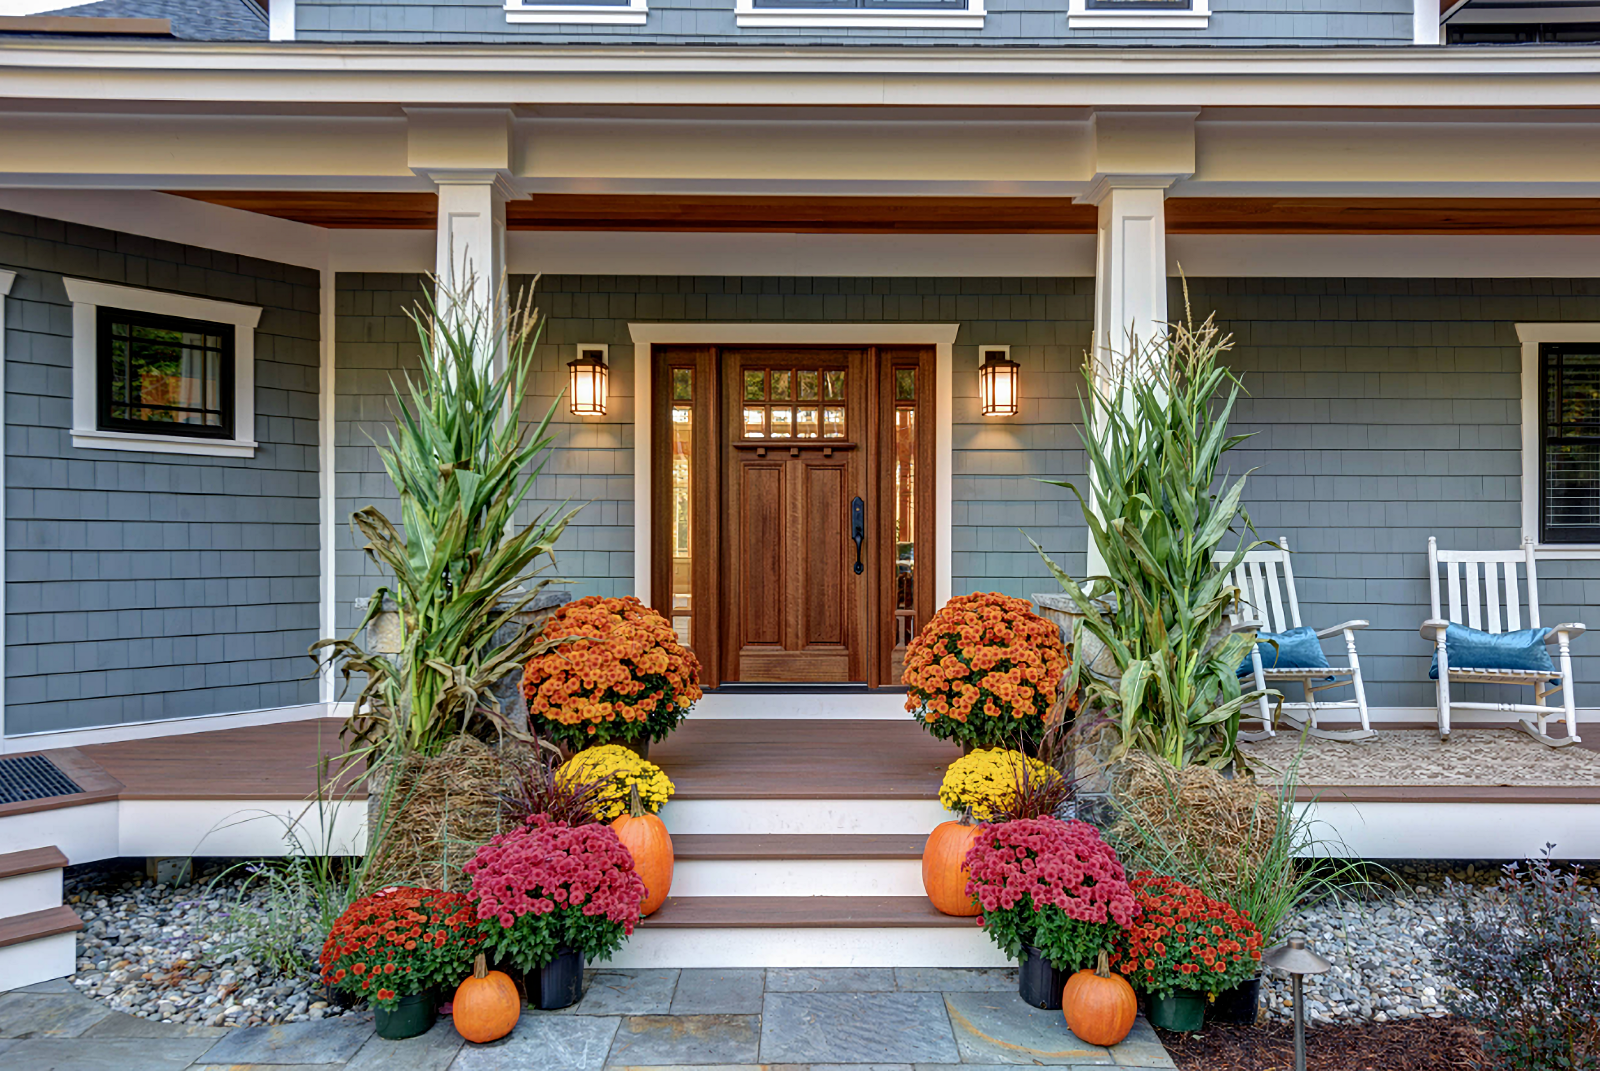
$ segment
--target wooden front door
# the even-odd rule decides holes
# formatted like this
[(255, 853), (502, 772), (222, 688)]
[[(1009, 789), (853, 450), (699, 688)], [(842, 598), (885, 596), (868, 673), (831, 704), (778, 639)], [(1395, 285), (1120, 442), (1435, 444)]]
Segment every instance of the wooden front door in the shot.
[(932, 613), (932, 395), (933, 355), (929, 347), (655, 347), (652, 358), (652, 601), (699, 657), (706, 683), (861, 683), (897, 686), (903, 646)]
[(722, 355), (725, 461), (724, 545), (731, 568), (724, 573), (727, 650), (724, 679), (745, 682), (803, 681), (816, 682), (866, 681), (864, 564), (857, 573), (855, 547), (866, 543), (865, 435), (867, 418), (864, 351), (858, 350), (725, 350)]

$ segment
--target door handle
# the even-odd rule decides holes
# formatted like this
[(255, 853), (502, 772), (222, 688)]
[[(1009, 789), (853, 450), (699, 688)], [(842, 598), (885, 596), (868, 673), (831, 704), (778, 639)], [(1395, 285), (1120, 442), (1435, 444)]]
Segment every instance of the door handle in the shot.
[(856, 496), (851, 503), (851, 537), (855, 543), (856, 559), (853, 570), (856, 575), (862, 574), (864, 570), (862, 558), (862, 546), (865, 535), (864, 509), (865, 505), (864, 501), (860, 496)]

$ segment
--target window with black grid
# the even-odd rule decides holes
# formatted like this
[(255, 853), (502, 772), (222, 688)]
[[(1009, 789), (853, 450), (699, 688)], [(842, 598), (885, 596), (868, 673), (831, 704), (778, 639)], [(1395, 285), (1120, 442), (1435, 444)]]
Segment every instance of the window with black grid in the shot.
[(207, 438), (232, 438), (234, 426), (234, 326), (226, 324), (102, 307), (97, 310), (98, 425), (101, 430)]
[(1540, 541), (1550, 543), (1600, 543), (1600, 345), (1546, 344), (1540, 347)]

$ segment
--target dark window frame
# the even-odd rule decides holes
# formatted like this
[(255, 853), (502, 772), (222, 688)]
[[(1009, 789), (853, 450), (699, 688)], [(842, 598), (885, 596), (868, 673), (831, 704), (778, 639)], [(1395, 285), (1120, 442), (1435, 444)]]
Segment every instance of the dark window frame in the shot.
[[(238, 357), (236, 328), (234, 324), (104, 306), (96, 307), (96, 426), (98, 430), (118, 433), (161, 436), (175, 439), (232, 440), (236, 438), (237, 408), (235, 371)], [(112, 396), (113, 326), (116, 322), (217, 336), (222, 338), (219, 393), (221, 425), (214, 427), (173, 422), (143, 421), (111, 416), (114, 403)]]
[(1600, 344), (1568, 343), (1542, 343), (1539, 347), (1538, 386), (1538, 473), (1539, 541), (1553, 545), (1600, 544), (1600, 523), (1593, 526), (1563, 526), (1553, 532), (1549, 520), (1548, 451), (1551, 445), (1594, 444), (1600, 447), (1600, 423), (1596, 423), (1594, 433), (1586, 435), (1561, 434), (1567, 426), (1559, 423), (1553, 432), (1551, 426), (1551, 361), (1556, 362), (1555, 389), (1558, 399), (1564, 393), (1562, 382), (1564, 367), (1563, 358), (1569, 354), (1600, 355)]

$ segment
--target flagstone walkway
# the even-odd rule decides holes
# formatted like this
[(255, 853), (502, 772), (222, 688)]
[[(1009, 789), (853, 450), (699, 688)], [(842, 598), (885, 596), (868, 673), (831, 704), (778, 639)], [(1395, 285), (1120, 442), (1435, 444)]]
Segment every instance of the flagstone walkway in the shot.
[(602, 1071), (608, 1069), (686, 1071), (992, 1071), (1024, 1065), (1098, 1071), (1171, 1069), (1173, 1064), (1142, 1018), (1126, 1041), (1110, 1050), (1081, 1043), (1067, 1029), (1060, 1013), (1035, 1010), (1018, 999), (1014, 970), (883, 969), (595, 970), (582, 1003), (561, 1012), (525, 1012), (512, 1036), (487, 1046), (466, 1045), (445, 1018), (427, 1035), (400, 1043), (376, 1039), (369, 1015), (239, 1029), (164, 1024), (116, 1013), (59, 980), (0, 995), (0, 1068), (31, 1071), (540, 1071)]

